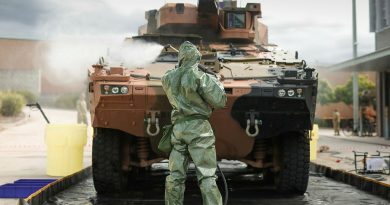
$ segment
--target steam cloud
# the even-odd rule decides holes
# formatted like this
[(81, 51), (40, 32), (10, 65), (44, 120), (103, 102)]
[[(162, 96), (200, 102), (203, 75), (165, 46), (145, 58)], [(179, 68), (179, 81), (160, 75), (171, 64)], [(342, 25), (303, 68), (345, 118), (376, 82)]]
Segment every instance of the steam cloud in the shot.
[[(111, 1), (107, 0), (88, 0), (82, 1), (74, 0), (62, 1), (40, 0), (32, 0), (32, 4), (42, 6), (42, 13), (37, 20), (36, 30), (48, 40), (44, 42), (48, 48), (45, 57), (46, 68), (42, 71), (50, 75), (49, 82), (54, 85), (83, 85), (87, 77), (87, 71), (90, 66), (98, 61), (99, 57), (104, 57), (117, 65), (121, 64), (126, 67), (140, 67), (153, 61), (161, 51), (162, 47), (156, 44), (137, 42), (124, 42), (125, 38), (134, 36), (137, 28), (147, 22), (144, 18), (144, 12), (139, 10), (141, 8), (130, 6), (135, 4), (140, 5), (141, 3), (118, 0)], [(142, 10), (153, 9), (142, 2)]]
[(137, 67), (141, 67), (154, 61), (159, 54), (162, 48), (160, 44), (141, 42), (142, 41), (125, 42), (123, 36), (114, 36), (88, 37), (69, 37), (65, 39), (51, 41), (49, 45), (49, 51), (47, 55), (48, 71), (52, 77), (51, 79), (50, 77), (51, 83), (64, 85), (74, 82), (81, 82), (85, 80), (87, 76), (87, 69), (93, 64), (97, 63), (99, 57), (104, 57), (108, 61), (109, 65), (114, 66), (122, 65), (128, 68)]
[(157, 57), (160, 53), (163, 47), (159, 44), (140, 41), (124, 42), (120, 48), (113, 49), (113, 52), (109, 51), (109, 61), (115, 63), (120, 62), (124, 66), (128, 68), (137, 67), (141, 67), (153, 62)]

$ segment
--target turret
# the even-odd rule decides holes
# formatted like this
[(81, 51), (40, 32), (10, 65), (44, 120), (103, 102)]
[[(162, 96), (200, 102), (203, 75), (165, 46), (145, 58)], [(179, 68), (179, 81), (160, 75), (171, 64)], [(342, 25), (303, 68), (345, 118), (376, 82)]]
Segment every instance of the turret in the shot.
[(166, 35), (190, 35), (192, 34), (201, 36), (205, 42), (220, 41), (232, 41), (230, 40), (252, 42), (254, 41), (259, 44), (265, 44), (268, 42), (267, 27), (260, 22), (261, 14), (261, 5), (258, 3), (249, 3), (244, 7), (238, 7), (236, 1), (230, 0), (224, 0), (222, 3), (214, 0), (198, 0), (198, 6), (185, 3), (167, 3), (158, 10), (151, 10), (146, 12), (145, 17), (148, 23), (139, 29), (139, 35), (147, 34)]

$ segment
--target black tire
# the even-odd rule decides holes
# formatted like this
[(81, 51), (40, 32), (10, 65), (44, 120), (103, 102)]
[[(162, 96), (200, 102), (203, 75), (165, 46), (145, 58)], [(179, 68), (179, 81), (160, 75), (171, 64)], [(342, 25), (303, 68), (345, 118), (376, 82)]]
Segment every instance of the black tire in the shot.
[(115, 130), (109, 129), (102, 129), (100, 128), (96, 130), (95, 136), (93, 140), (92, 159), (92, 168), (94, 187), (98, 194), (104, 194), (115, 193), (123, 191), (126, 187), (127, 183), (127, 174), (122, 169), (122, 155), (121, 136), (121, 132)]
[(301, 133), (297, 133), (287, 136), (283, 136), (281, 139), (281, 152), (282, 159), (280, 172), (276, 176), (276, 183), (278, 191), (289, 194), (297, 194), (301, 195), (305, 193), (307, 189), (309, 176), (310, 150), (309, 140), (306, 134)]

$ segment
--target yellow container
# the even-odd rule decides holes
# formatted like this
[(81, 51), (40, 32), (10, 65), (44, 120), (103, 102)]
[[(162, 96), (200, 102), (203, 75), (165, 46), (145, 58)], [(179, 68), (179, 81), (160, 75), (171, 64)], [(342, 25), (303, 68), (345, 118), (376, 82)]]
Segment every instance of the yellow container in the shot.
[(45, 138), (45, 142), (47, 146), (47, 175), (54, 176), (66, 176), (74, 173), (80, 171), (83, 167), (83, 149), (86, 143), (87, 139), (87, 126), (83, 124), (48, 124), (46, 128)]
[(319, 131), (318, 124), (314, 124), (313, 126), (313, 130), (310, 131), (310, 135), (311, 139), (310, 142), (310, 160), (315, 160), (317, 156), (317, 143), (319, 136)]

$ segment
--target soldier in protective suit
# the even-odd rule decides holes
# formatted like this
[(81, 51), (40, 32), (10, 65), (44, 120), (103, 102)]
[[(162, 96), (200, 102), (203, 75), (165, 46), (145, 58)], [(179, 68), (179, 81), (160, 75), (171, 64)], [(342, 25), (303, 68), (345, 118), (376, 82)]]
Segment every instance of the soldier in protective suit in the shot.
[(163, 87), (173, 108), (171, 115), (172, 124), (174, 124), (171, 140), (173, 147), (169, 159), (169, 166), (170, 174), (166, 178), (165, 201), (165, 205), (182, 205), (184, 196), (186, 175), (190, 159), (195, 163), (198, 182), (202, 194), (203, 204), (208, 205), (222, 205), (222, 198), (216, 183), (216, 176), (215, 174), (217, 166), (215, 144), (215, 137), (211, 126), (208, 120), (212, 112), (212, 108), (223, 108), (226, 103), (226, 97), (223, 86), (215, 77), (199, 70), (198, 65), (201, 59), (201, 55), (195, 46), (189, 42), (185, 42), (180, 46), (179, 53), (179, 67), (169, 71), (163, 76), (162, 81)]
[(85, 97), (84, 93), (82, 93), (77, 101), (76, 105), (77, 111), (77, 123), (81, 124), (80, 123), (88, 125), (87, 118), (87, 113), (88, 111), (85, 99)]

